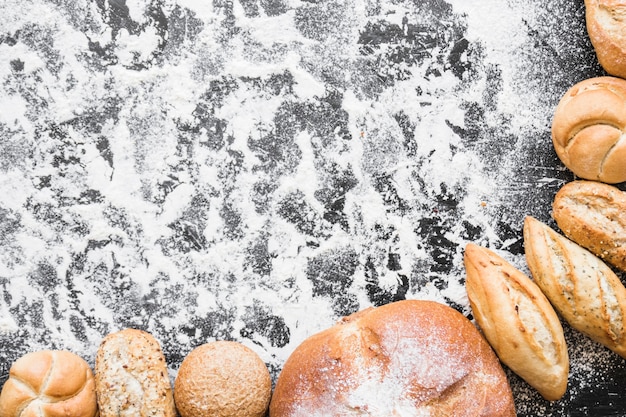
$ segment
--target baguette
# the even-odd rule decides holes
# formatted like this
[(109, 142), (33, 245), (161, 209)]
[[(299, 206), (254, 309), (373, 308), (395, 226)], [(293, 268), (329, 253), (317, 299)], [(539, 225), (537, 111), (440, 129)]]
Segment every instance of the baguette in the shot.
[(175, 417), (176, 413), (171, 386), (164, 357), (159, 344), (153, 336), (144, 331), (133, 329), (126, 329), (109, 335), (102, 340), (96, 355), (95, 370), (96, 390), (99, 408), (101, 417)]
[(546, 399), (552, 401), (560, 399), (567, 389), (569, 366), (569, 359), (562, 327), (557, 314), (537, 285), (527, 276), (494, 252), (470, 242), (466, 247), (464, 258), (467, 276), (466, 287), (471, 307), (476, 321), (502, 362), (533, 387)]
[(626, 290), (617, 276), (603, 261), (584, 248), (555, 231), (543, 223), (531, 217), (526, 217), (524, 224), (524, 244), (528, 266), (535, 281), (561, 316), (575, 329), (623, 357), (626, 358), (626, 341), (624, 325), (626, 314)]
[(554, 198), (552, 215), (564, 235), (590, 251), (608, 263), (621, 270), (626, 272), (626, 194), (614, 186), (592, 181), (573, 181), (562, 187)]

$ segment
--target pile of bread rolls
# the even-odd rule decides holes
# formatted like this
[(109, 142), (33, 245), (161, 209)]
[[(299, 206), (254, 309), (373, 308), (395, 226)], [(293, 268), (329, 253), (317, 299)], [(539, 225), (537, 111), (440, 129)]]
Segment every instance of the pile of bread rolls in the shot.
[(569, 357), (559, 316), (572, 327), (626, 359), (626, 288), (614, 271), (626, 272), (626, 194), (614, 185), (626, 181), (626, 46), (626, 2), (607, 0), (585, 0), (587, 30), (599, 61), (608, 75), (584, 80), (571, 87), (563, 96), (555, 109), (552, 126), (552, 141), (558, 157), (579, 179), (564, 185), (555, 196), (552, 206), (552, 215), (561, 233), (532, 217), (527, 216), (522, 227), (526, 261), (532, 279), (492, 250), (471, 243), (466, 246), (464, 257), (468, 298), (477, 323), (502, 362), (532, 386), (547, 400), (558, 400), (566, 393), (569, 370)]

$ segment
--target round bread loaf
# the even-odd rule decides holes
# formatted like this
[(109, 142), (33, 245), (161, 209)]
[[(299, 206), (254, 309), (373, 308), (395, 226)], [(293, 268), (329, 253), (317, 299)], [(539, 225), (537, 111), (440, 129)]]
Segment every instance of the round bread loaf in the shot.
[(511, 389), (502, 366), (491, 348), (473, 324), (460, 313), (448, 306), (432, 301), (404, 300), (373, 308), (369, 308), (348, 316), (333, 326), (308, 338), (297, 347), (287, 360), (278, 378), (270, 406), (270, 417), (298, 417), (363, 415), (368, 416), (514, 416), (515, 412)]
[(94, 377), (93, 372), (85, 360), (72, 352), (61, 350), (44, 350), (26, 354), (17, 360), (10, 369), (9, 377), (4, 385), (0, 394), (0, 416), (5, 417), (94, 417), (97, 413), (97, 407)]
[(265, 364), (255, 352), (241, 343), (230, 341), (218, 341), (205, 344), (195, 348), (186, 356), (181, 365), (175, 381), (174, 396), (177, 409), (182, 417), (260, 417), (265, 416), (271, 396), (271, 377)]
[(626, 137), (624, 133), (626, 129), (626, 79), (605, 76), (586, 79), (572, 86), (561, 99), (554, 113), (552, 127), (552, 140), (557, 154), (566, 167), (580, 178), (608, 183), (617, 183), (626, 181)]
[(588, 35), (596, 53), (599, 63), (608, 74), (626, 79), (626, 2), (622, 0), (584, 0), (587, 31)]

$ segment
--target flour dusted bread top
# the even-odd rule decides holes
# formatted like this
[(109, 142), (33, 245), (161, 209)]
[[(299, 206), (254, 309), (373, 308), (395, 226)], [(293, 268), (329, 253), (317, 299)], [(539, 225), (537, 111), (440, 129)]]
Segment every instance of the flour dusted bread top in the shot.
[(383, 416), (515, 416), (511, 391), (503, 369), (491, 348), (471, 322), (456, 310), (440, 303), (429, 301), (405, 300), (374, 308), (365, 309), (343, 319), (332, 327), (308, 338), (295, 349), (286, 362), (278, 378), (270, 406), (270, 417), (296, 417), (356, 415)]

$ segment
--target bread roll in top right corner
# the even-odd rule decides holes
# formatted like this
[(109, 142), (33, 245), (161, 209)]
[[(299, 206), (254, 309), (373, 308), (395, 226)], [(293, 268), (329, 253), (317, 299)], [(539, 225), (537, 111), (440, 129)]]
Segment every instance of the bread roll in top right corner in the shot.
[(604, 76), (584, 80), (571, 87), (560, 100), (555, 110), (552, 123), (552, 141), (557, 154), (566, 167), (570, 169), (575, 175), (583, 179), (615, 184), (626, 181), (626, 92), (626, 80), (616, 77)]
[(626, 79), (626, 0), (585, 0), (585, 12), (587, 33), (594, 48), (599, 63), (608, 74)]

